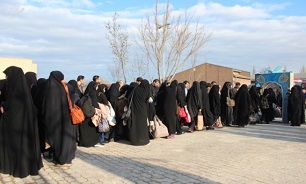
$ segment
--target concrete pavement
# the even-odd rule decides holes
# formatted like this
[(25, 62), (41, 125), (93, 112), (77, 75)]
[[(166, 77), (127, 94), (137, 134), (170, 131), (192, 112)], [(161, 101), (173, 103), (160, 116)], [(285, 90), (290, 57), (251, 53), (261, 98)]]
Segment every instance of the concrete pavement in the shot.
[(56, 168), (53, 163), (43, 159), (44, 163), (44, 168), (40, 169), (40, 176), (30, 176), (24, 179), (14, 178), (8, 175), (0, 174), (0, 183), (81, 183), (104, 183), (108, 184), (115, 183), (227, 183), (284, 183), (288, 184), (301, 183), (306, 183), (306, 175), (304, 174), (306, 170), (306, 124), (299, 127), (292, 127), (278, 123), (266, 124), (251, 125), (244, 128), (230, 127), (226, 127), (212, 131), (200, 131), (193, 133), (187, 133), (176, 136), (173, 140), (162, 139), (152, 140), (150, 144), (145, 146), (132, 146), (127, 142), (114, 142), (107, 144), (101, 148), (97, 147), (87, 148), (78, 147), (73, 164), (71, 168)]

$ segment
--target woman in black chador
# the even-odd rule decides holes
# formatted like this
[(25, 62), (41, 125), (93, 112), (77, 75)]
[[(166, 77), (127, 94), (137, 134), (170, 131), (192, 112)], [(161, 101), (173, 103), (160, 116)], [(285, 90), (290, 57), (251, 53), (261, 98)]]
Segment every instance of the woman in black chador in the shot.
[(220, 117), (221, 109), (221, 105), (219, 91), (219, 85), (213, 85), (209, 93), (209, 97), (210, 109), (213, 115), (213, 122), (216, 122), (219, 117)]
[[(183, 83), (179, 83), (177, 87), (177, 96), (178, 106), (181, 108), (185, 108), (185, 105), (187, 108), (187, 105), (185, 93), (185, 84)], [(176, 125), (176, 129), (177, 135), (180, 135), (184, 133), (184, 131), (182, 129), (182, 124), (185, 123), (185, 118), (180, 118), (178, 115), (177, 118), (178, 119)]]
[(188, 131), (192, 133), (193, 132), (194, 132), (198, 114), (202, 107), (201, 100), (202, 99), (201, 95), (200, 83), (196, 81), (194, 81), (192, 86), (189, 90), (187, 96), (187, 107), (191, 118), (191, 122)]
[(44, 78), (39, 78), (37, 82), (37, 90), (34, 96), (34, 105), (36, 106), (38, 121), (38, 128), (39, 132), (40, 148), (42, 153), (43, 153), (48, 150), (45, 150), (45, 136), (46, 138), (45, 131), (45, 127), (43, 123), (42, 107), (43, 97), (44, 97), (43, 94), (44, 90), (47, 80)]
[(249, 92), (251, 99), (251, 111), (254, 111), (254, 113), (258, 113), (259, 111), (260, 101), (260, 97), (258, 92), (257, 91), (256, 86), (253, 85), (250, 89)]
[(1, 108), (2, 114), (0, 122), (0, 173), (9, 174), (21, 178), (26, 177), (29, 175), (38, 175), (38, 172), (42, 166), (43, 168), (40, 152), (38, 129), (36, 112), (29, 89), (28, 88), (24, 74), (21, 68), (13, 66), (10, 66), (4, 72), (7, 77), (6, 100), (2, 102)]
[(164, 122), (168, 129), (169, 135), (167, 138), (170, 139), (174, 138), (174, 137), (176, 130), (176, 124), (178, 120), (177, 117), (177, 103), (176, 99), (177, 95), (177, 88), (178, 84), (177, 80), (173, 80), (175, 81), (172, 81), (169, 87), (166, 87), (164, 95), (164, 101), (163, 105), (164, 113)]
[(223, 125), (227, 126), (231, 126), (233, 119), (233, 108), (232, 106), (228, 106), (226, 102), (227, 102), (227, 97), (233, 98), (231, 87), (231, 82), (225, 82), (222, 88), (221, 92), (221, 96), (220, 100), (221, 104), (221, 121)]
[(250, 113), (251, 99), (247, 86), (248, 85), (243, 84), (239, 89), (235, 96), (235, 108), (236, 106), (235, 117), (236, 123), (238, 126), (239, 127), (243, 127), (248, 124), (249, 117)]
[(44, 124), (46, 128), (46, 136), (54, 152), (53, 159), (57, 166), (70, 166), (70, 165), (75, 157), (76, 145), (76, 140), (75, 129), (77, 126), (72, 124), (70, 116), (69, 108), (66, 91), (62, 83), (64, 80), (64, 75), (59, 71), (52, 71), (46, 83), (45, 88), (43, 101), (42, 106), (42, 112), (44, 119)]
[(263, 124), (264, 123), (269, 124), (269, 122), (270, 122), (274, 119), (273, 108), (273, 103), (275, 103), (275, 98), (273, 90), (270, 89), (272, 88), (266, 88), (263, 93), (261, 101), (263, 101), (263, 98), (266, 98), (268, 102), (269, 106), (270, 107), (266, 108), (261, 107), (262, 115)]
[(299, 125), (305, 123), (305, 116), (304, 114), (305, 108), (304, 104), (305, 100), (303, 97), (302, 93), (302, 89), (301, 86), (296, 85), (291, 88), (291, 94), (289, 95), (288, 102), (288, 115), (291, 127), (292, 126), (301, 126)]
[[(80, 131), (79, 129), (80, 135), (79, 146), (87, 147), (91, 147), (94, 146), (100, 142), (101, 133), (99, 133), (98, 129), (92, 122), (91, 117), (86, 117), (83, 123), (80, 124)], [(97, 91), (98, 85), (95, 81), (91, 81), (88, 85), (85, 91), (84, 96), (86, 96), (88, 95), (92, 103), (90, 104), (95, 108), (99, 108), (98, 101), (98, 93)]]
[(213, 130), (214, 128), (212, 126), (214, 122), (214, 118), (212, 113), (210, 109), (210, 105), (208, 93), (207, 89), (207, 85), (206, 81), (201, 81), (200, 84), (200, 88), (202, 93), (201, 98), (202, 96), (202, 113), (204, 121), (204, 126), (205, 126), (207, 130)]
[(148, 115), (148, 100), (150, 96), (150, 85), (148, 81), (143, 79), (141, 83), (138, 87), (137, 86), (129, 97), (129, 102), (133, 97), (131, 104), (131, 116), (129, 120), (127, 125), (129, 130), (129, 135), (130, 141), (132, 145), (145, 145), (149, 143), (149, 133), (147, 121)]

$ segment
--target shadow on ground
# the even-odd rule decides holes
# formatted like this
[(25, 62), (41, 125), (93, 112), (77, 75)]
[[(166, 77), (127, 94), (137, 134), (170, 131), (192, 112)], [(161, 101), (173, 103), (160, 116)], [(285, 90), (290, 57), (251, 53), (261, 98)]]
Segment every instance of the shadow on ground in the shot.
[(269, 124), (262, 124), (250, 125), (244, 128), (231, 127), (220, 130), (220, 131), (232, 134), (259, 138), (264, 139), (268, 139), (286, 141), (293, 142), (306, 143), (306, 130), (305, 125), (301, 125), (301, 127), (292, 127), (287, 124), (273, 122)]
[[(105, 171), (113, 174), (130, 181), (134, 183), (217, 183), (219, 182), (212, 181), (204, 177), (189, 173), (171, 169), (159, 166), (141, 162), (130, 158), (118, 156), (112, 156), (100, 154), (89, 154), (94, 158), (98, 158), (103, 161), (102, 163), (99, 161), (95, 162), (86, 158), (87, 154), (79, 149), (78, 158), (88, 163)], [(148, 161), (150, 160), (148, 157)]]

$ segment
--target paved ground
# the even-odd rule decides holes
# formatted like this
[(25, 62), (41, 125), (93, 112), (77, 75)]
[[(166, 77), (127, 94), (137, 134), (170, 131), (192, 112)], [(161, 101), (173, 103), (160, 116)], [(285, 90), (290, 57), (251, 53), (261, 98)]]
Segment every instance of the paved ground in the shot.
[(151, 141), (150, 145), (138, 147), (132, 146), (126, 142), (110, 143), (102, 148), (83, 148), (79, 147), (71, 169), (54, 167), (52, 163), (44, 160), (44, 167), (40, 172), (39, 176), (30, 176), (24, 179), (14, 178), (8, 175), (0, 174), (0, 183), (103, 183), (109, 184), (114, 183), (229, 183), (265, 183), (269, 184), (274, 183), (284, 183), (288, 184), (301, 183), (306, 184), (306, 124), (299, 127), (291, 127), (287, 125), (277, 123), (273, 123), (268, 125), (252, 125), (245, 128), (227, 127), (213, 131), (201, 131), (193, 133), (187, 133), (177, 136), (173, 140), (159, 139)]

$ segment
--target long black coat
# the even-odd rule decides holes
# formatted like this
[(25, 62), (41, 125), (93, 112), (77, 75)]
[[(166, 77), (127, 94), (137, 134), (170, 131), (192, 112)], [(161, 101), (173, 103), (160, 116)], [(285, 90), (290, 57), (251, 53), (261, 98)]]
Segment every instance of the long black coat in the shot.
[(46, 128), (46, 135), (54, 151), (54, 159), (57, 163), (62, 164), (70, 163), (75, 156), (76, 146), (76, 137), (75, 133), (77, 126), (72, 124), (70, 116), (70, 112), (68, 104), (67, 95), (63, 85), (61, 83), (65, 76), (59, 71), (52, 71), (46, 84), (44, 93), (44, 97), (42, 107), (42, 111), (44, 119), (44, 124)]
[(7, 96), (5, 101), (3, 104), (4, 112), (0, 121), (0, 172), (22, 178), (31, 175), (38, 175), (38, 170), (43, 166), (40, 154), (39, 138), (36, 111), (31, 95), (26, 82), (24, 74), (21, 68), (13, 66), (8, 68), (3, 72), (8, 76), (7, 81)]
[(250, 113), (251, 98), (246, 85), (244, 83), (239, 89), (235, 96), (235, 108), (236, 106), (235, 116), (236, 124), (239, 126), (243, 126), (248, 124), (248, 121)]
[(258, 108), (260, 104), (260, 97), (256, 89), (256, 86), (253, 85), (250, 89), (249, 92), (251, 99), (251, 105), (252, 111), (253, 109), (255, 113), (258, 113), (259, 109)]
[(221, 111), (221, 105), (219, 91), (219, 87), (218, 85), (214, 85), (211, 89), (209, 93), (209, 99), (210, 105), (210, 109), (214, 117), (214, 122), (219, 118)]
[[(91, 117), (86, 117), (84, 121), (84, 122), (79, 125), (80, 138), (79, 142), (79, 146), (87, 147), (91, 147), (98, 143), (100, 140), (101, 133), (99, 133), (98, 128), (94, 126), (94, 125), (92, 122)], [(98, 101), (98, 95), (96, 89), (97, 83), (93, 81), (91, 81), (88, 85), (85, 91), (84, 96), (87, 95), (89, 96), (91, 103), (91, 109), (92, 107), (96, 108), (99, 108)]]
[(295, 85), (291, 90), (291, 94), (289, 95), (288, 102), (288, 112), (289, 120), (292, 126), (301, 126), (299, 125), (305, 123), (305, 117), (304, 113), (305, 109), (304, 103), (305, 99), (304, 99), (302, 94), (302, 90), (300, 86)]
[(192, 86), (189, 90), (187, 96), (187, 105), (189, 113), (192, 119), (193, 122), (198, 114), (199, 110), (200, 109), (202, 108), (201, 98), (202, 99), (201, 95), (200, 83), (196, 81), (194, 81)]
[(178, 121), (177, 116), (177, 103), (176, 99), (177, 93), (177, 86), (178, 84), (176, 80), (174, 81), (173, 81), (169, 87), (166, 87), (164, 95), (163, 110), (164, 108), (164, 122), (168, 129), (169, 134), (175, 134), (176, 130), (176, 121)]
[(225, 82), (222, 88), (221, 93), (220, 101), (221, 103), (221, 121), (226, 125), (230, 125), (232, 123), (233, 119), (233, 107), (227, 105), (227, 97), (233, 98), (231, 87), (231, 83), (229, 82)]
[[(147, 80), (143, 80), (139, 86), (135, 87), (134, 91), (130, 97), (131, 103), (131, 116), (128, 122), (129, 135), (129, 139), (132, 145), (145, 145), (149, 143), (149, 134), (147, 122), (148, 114), (148, 100), (150, 96), (150, 85), (148, 81)], [(133, 95), (133, 99), (131, 101), (131, 99)]]
[(204, 125), (207, 126), (212, 126), (214, 122), (214, 117), (210, 109), (210, 105), (208, 93), (207, 89), (207, 85), (206, 81), (201, 81), (200, 83), (200, 87), (202, 95), (201, 94), (202, 108), (202, 113), (204, 121)]

